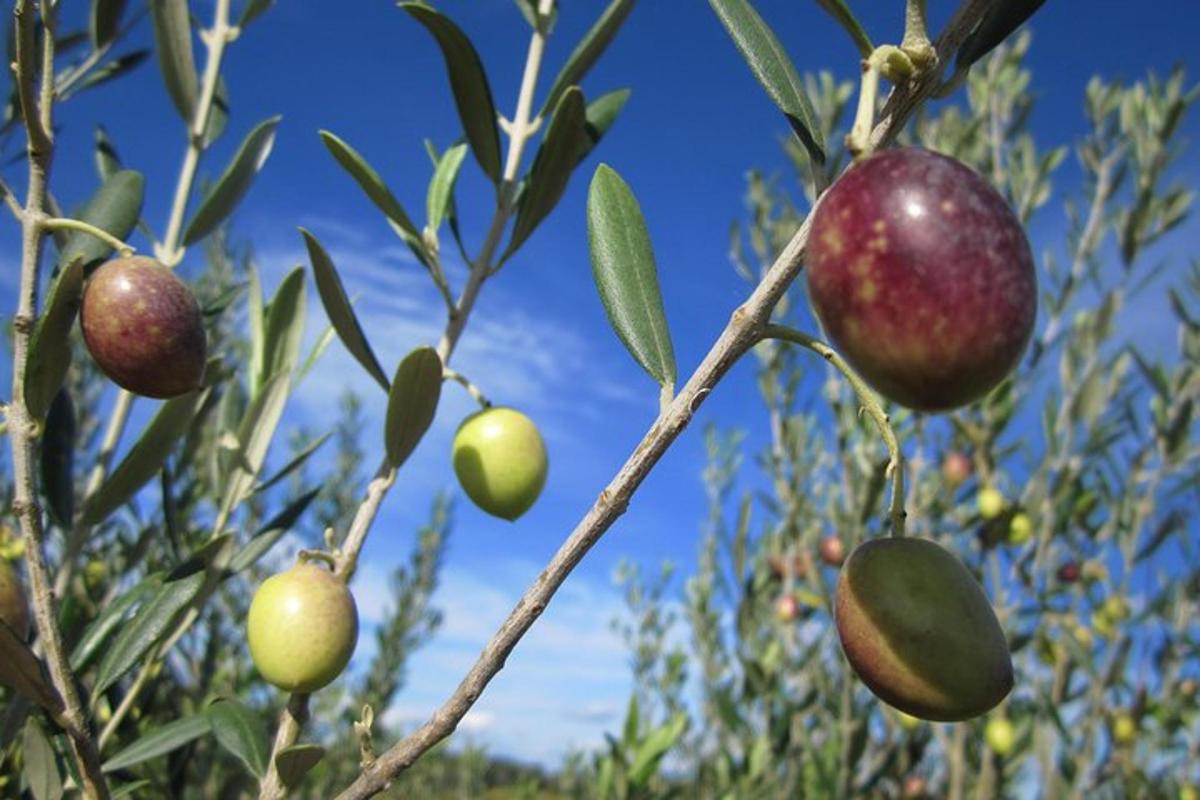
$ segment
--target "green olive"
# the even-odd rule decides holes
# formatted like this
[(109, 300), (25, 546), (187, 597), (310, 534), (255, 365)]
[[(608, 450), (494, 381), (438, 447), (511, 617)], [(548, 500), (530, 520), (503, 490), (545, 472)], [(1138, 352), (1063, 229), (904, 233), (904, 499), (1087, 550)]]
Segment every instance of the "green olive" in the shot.
[(326, 686), (342, 672), (354, 651), (358, 634), (358, 618), (354, 599), (346, 585), (325, 568), (313, 563), (301, 563), (288, 570), (268, 578), (257, 590), (250, 607), (247, 622), (248, 641), (252, 660), (264, 679), (283, 690), (295, 693), (310, 693)]
[(548, 469), (548, 457), (542, 437), (532, 420), (514, 409), (503, 407), (492, 407), (473, 414), (460, 425), (453, 442), (452, 457), (455, 471), (462, 488), (475, 504), (485, 512), (510, 521), (516, 520), (534, 504), (545, 485)]

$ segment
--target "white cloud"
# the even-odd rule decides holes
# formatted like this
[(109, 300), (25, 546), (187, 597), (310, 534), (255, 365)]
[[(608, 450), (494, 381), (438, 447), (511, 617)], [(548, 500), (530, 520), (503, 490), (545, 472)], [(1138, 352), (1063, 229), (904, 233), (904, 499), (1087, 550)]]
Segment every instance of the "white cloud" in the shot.
[[(557, 768), (571, 749), (600, 747), (605, 731), (614, 731), (619, 725), (631, 686), (626, 649), (609, 624), (625, 608), (615, 589), (574, 574), (514, 651), (505, 665), (457, 729), (493, 753)], [(386, 722), (410, 730), (423, 722), (447, 699), (540, 568), (530, 562), (514, 560), (491, 564), (486, 575), (451, 565), (444, 572), (434, 603), (446, 616), (435, 638), (410, 660), (408, 684), (386, 716)]]

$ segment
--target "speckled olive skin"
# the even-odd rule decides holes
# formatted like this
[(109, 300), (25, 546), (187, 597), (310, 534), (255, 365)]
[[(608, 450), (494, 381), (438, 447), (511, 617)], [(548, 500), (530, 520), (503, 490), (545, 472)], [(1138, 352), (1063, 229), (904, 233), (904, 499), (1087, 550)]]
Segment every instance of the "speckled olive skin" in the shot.
[(997, 705), (1013, 687), (1012, 663), (1005, 636), (980, 584), (954, 555), (932, 541), (914, 538), (873, 539), (855, 548), (843, 566), (836, 589), (835, 620), (843, 651), (856, 673), (880, 699), (909, 714), (928, 720), (959, 721), (981, 715)]
[(84, 291), (80, 313), (81, 328), (89, 352), (106, 375), (121, 387), (136, 394), (157, 398), (175, 397), (196, 389), (202, 381), (206, 358), (206, 339), (200, 307), (190, 289), (174, 272), (153, 259), (140, 256), (112, 259), (101, 266), (90, 276)]
[(806, 273), (812, 308), (836, 348), (867, 382), (889, 399), (918, 411), (947, 411), (977, 400), (999, 384), (1017, 365), (1033, 331), (1038, 296), (1034, 264), (1025, 232), (1001, 195), (976, 173), (953, 159), (917, 147), (883, 151), (853, 166), (826, 193), (815, 213), (808, 243)]
[(28, 639), (30, 628), (30, 620), (28, 603), (23, 586), (15, 570), (7, 560), (0, 558), (0, 617), (23, 641)]
[(354, 651), (358, 635), (358, 618), (355, 601), (348, 588), (327, 569), (312, 563), (301, 563), (288, 570), (268, 578), (254, 595), (247, 618), (247, 637), (252, 659), (262, 678), (279, 688), (292, 693), (310, 693), (326, 686), (344, 670)]
[(510, 521), (516, 520), (534, 504), (544, 487), (548, 472), (548, 457), (544, 442), (536, 426), (530, 418), (518, 411), (504, 407), (492, 407), (473, 414), (460, 425), (453, 442), (452, 455), (453, 465), (461, 486), (474, 503), (485, 512)]

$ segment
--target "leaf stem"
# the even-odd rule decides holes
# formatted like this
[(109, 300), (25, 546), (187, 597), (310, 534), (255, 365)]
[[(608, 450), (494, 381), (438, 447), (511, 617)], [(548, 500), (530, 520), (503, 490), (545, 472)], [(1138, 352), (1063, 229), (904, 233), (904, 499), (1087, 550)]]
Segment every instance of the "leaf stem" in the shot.
[(72, 230), (86, 233), (102, 241), (114, 249), (123, 257), (131, 256), (136, 249), (122, 240), (95, 226), (80, 220), (61, 217), (48, 217), (41, 220), (41, 226), (47, 230)]
[(892, 492), (890, 509), (891, 531), (893, 536), (903, 536), (905, 531), (904, 488), (904, 467), (903, 456), (895, 433), (877, 395), (853, 370), (833, 348), (809, 335), (782, 325), (770, 324), (763, 329), (762, 339), (777, 339), (800, 345), (820, 355), (844, 376), (856, 394), (863, 408), (872, 419), (890, 455), (886, 475), (892, 479)]

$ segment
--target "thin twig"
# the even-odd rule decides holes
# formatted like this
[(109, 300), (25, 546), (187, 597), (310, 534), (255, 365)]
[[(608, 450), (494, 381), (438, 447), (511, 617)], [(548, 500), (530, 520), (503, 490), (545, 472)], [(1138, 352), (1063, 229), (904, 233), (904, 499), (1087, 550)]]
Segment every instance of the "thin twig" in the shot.
[(13, 322), (13, 360), (12, 399), (7, 409), (8, 434), (11, 443), (14, 493), (12, 507), (22, 532), (35, 621), (52, 684), (63, 700), (64, 710), (60, 719), (66, 730), (69, 747), (80, 774), (84, 794), (90, 798), (108, 798), (108, 792), (97, 753), (62, 640), (44, 549), (44, 533), (34, 476), (35, 448), (39, 425), (30, 415), (24, 399), (25, 373), (35, 319), (40, 267), (45, 234), (43, 226), (49, 174), (53, 155), (52, 115), (56, 24), (52, 15), (42, 20), (42, 62), (38, 65), (33, 50), (36, 34), (33, 8), (26, 0), (19, 0), (14, 9), (17, 79), (27, 133), (28, 182), (26, 202), (22, 214), (22, 254), (18, 305)]

